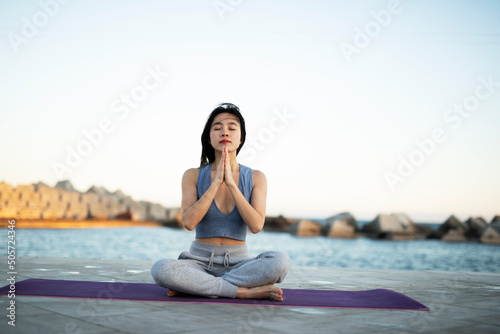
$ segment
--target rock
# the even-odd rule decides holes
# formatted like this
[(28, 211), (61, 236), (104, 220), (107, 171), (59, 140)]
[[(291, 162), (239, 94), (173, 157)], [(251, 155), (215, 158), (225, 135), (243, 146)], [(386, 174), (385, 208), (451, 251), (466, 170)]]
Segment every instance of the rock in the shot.
[(465, 224), (467, 228), (466, 234), (465, 234), (467, 238), (472, 239), (479, 239), (488, 225), (486, 221), (481, 217), (477, 217), (473, 218), (471, 217), (465, 221)]
[(437, 232), (437, 236), (443, 241), (448, 242), (462, 242), (467, 241), (466, 235), (468, 231), (467, 225), (465, 224), (456, 217), (452, 215), (440, 226)]
[(0, 218), (40, 219), (51, 220), (61, 219), (70, 220), (79, 220), (88, 219), (101, 220), (114, 219), (118, 216), (135, 221), (155, 220), (161, 222), (175, 219), (178, 209), (166, 209), (162, 205), (145, 201), (137, 202), (119, 190), (111, 194), (105, 187), (91, 186), (85, 194), (77, 191), (69, 180), (62, 180), (53, 188), (42, 182), (29, 185), (18, 185), (15, 189), (4, 182), (0, 182)]
[(496, 215), (492, 220), (490, 223), (499, 222), (500, 222), (500, 215)]
[(399, 240), (410, 240), (418, 237), (418, 231), (415, 224), (406, 214), (399, 213), (390, 215), (384, 214), (380, 214), (370, 223), (364, 226), (363, 227), (362, 232), (368, 234), (368, 236), (382, 239)]
[(166, 210), (166, 219), (163, 223), (163, 226), (167, 227), (184, 229), (186, 230), (183, 225), (182, 218), (182, 213), (181, 208), (170, 208)]
[(322, 228), (322, 234), (331, 238), (353, 238), (357, 237), (358, 226), (356, 221), (352, 215), (348, 212), (344, 212), (328, 218)]
[[(67, 206), (64, 212), (63, 218), (67, 219), (76, 220), (81, 220), (89, 218), (89, 206), (83, 203), (82, 203), (75, 201), (71, 201), (67, 203)], [(102, 215), (98, 217), (105, 220), (109, 217), (106, 215)]]
[(128, 206), (128, 210), (130, 210), (132, 214), (132, 221), (143, 221), (147, 220), (147, 210), (146, 206), (142, 203), (137, 202), (133, 202)]
[[(43, 182), (39, 181), (38, 183), (34, 184), (34, 191), (37, 192), (45, 191), (52, 188)], [(70, 183), (71, 187), (73, 186)]]
[(111, 194), (107, 189), (101, 186), (102, 187), (98, 187), (94, 185), (93, 185), (85, 192), (88, 193), (93, 193), (102, 196), (106, 196)]
[(72, 184), (69, 180), (63, 180), (58, 182), (57, 183), (55, 187), (55, 188), (59, 188), (66, 191), (76, 191)]
[(285, 217), (281, 215), (277, 217), (265, 217), (265, 223), (263, 228), (265, 231), (278, 232), (290, 232), (291, 227), (293, 224), (295, 222), (285, 218)]
[(23, 219), (29, 219), (27, 220), (34, 219), (40, 219), (42, 218), (42, 214), (40, 209), (36, 209), (24, 208), (23, 210), (19, 210), (19, 212), (16, 218)]
[(321, 234), (321, 225), (320, 223), (307, 220), (301, 220), (291, 226), (290, 232), (295, 235), (301, 237), (313, 237), (320, 236)]
[(167, 219), (167, 209), (161, 205), (156, 203), (153, 203), (145, 201), (140, 201), (140, 204), (144, 205), (146, 208), (146, 220), (151, 221), (165, 222)]
[(466, 225), (456, 217), (452, 215), (442, 224), (441, 224), (436, 233), (437, 237), (441, 239), (451, 230), (456, 230), (460, 233), (465, 236), (467, 232), (468, 229)]
[(111, 193), (111, 195), (116, 197), (120, 199), (126, 198), (126, 196), (122, 191), (118, 189), (119, 190), (114, 191), (116, 192)]
[(362, 231), (367, 234), (371, 237), (381, 238), (385, 238), (387, 234), (396, 231), (402, 231), (402, 227), (398, 221), (396, 217), (390, 215), (384, 214), (380, 214), (371, 222), (363, 226)]
[(419, 224), (415, 224), (415, 225), (417, 232), (416, 232), (419, 238), (420, 239), (437, 238), (436, 233), (431, 227), (424, 225)]
[[(12, 185), (8, 184), (7, 183), (2, 181), (1, 183), (0, 181), (0, 194), (10, 194), (14, 192), (14, 189)], [(5, 197), (6, 198), (8, 196), (2, 196), (1, 198)]]
[(12, 219), (16, 219), (18, 216), (19, 218), (19, 210), (13, 207), (0, 207), (0, 219), (5, 219), (9, 220)]
[(176, 208), (167, 208), (166, 213), (166, 221), (163, 226), (179, 228), (183, 228), (182, 217), (182, 212), (180, 207)]
[(327, 236), (330, 238), (357, 238), (358, 236), (356, 232), (356, 228), (345, 221), (335, 221), (332, 225)]
[(441, 240), (445, 242), (463, 242), (467, 241), (467, 239), (463, 232), (461, 230), (457, 229), (451, 229), (447, 231), (446, 234), (441, 237)]
[(500, 244), (500, 220), (494, 220), (489, 224), (487, 225), (480, 238), (480, 242), (487, 244)]
[(13, 203), (12, 198), (14, 197), (15, 191), (11, 185), (4, 182), (0, 182), (0, 219), (15, 219), (18, 215), (18, 209), (19, 209), (16, 205), (12, 205)]
[(125, 210), (127, 211), (117, 214), (115, 218), (119, 220), (125, 220), (129, 221), (132, 220), (132, 214), (130, 210)]

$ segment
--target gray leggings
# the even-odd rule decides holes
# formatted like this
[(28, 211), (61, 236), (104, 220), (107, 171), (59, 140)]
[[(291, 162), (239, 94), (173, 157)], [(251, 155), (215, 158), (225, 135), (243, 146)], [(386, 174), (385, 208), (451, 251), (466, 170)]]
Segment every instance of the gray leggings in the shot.
[(238, 287), (252, 287), (283, 282), (291, 263), (287, 253), (271, 251), (265, 252), (254, 258), (249, 258), (247, 245), (235, 245), (231, 246), (213, 245), (193, 241), (189, 252), (185, 251), (180, 254), (178, 260), (164, 259), (157, 261), (152, 267), (151, 272), (156, 284), (179, 292), (209, 297), (222, 297), (235, 298)]

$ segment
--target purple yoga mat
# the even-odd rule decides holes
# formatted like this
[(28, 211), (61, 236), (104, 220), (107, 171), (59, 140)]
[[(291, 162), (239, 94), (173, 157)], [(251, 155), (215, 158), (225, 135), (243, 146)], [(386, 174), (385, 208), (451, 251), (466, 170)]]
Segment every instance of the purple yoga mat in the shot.
[[(426, 306), (400, 293), (385, 289), (379, 289), (360, 291), (316, 290), (294, 289), (282, 289), (284, 302), (275, 302), (267, 300), (249, 300), (225, 298), (208, 298), (193, 296), (167, 297), (167, 289), (154, 284), (143, 283), (111, 282), (77, 281), (40, 279), (29, 279), (15, 283), (15, 295), (78, 298), (107, 299), (167, 302), (190, 303), (217, 303), (228, 304), (285, 306), (304, 307), (355, 308), (384, 309), (413, 310), (429, 310)], [(9, 286), (0, 287), (0, 294), (9, 294)]]

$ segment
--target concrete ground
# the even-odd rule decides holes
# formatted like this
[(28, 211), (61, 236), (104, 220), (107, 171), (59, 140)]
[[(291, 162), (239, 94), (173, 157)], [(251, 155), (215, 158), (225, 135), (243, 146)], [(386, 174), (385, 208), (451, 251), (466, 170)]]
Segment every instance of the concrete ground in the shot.
[[(107, 300), (16, 296), (16, 327), (8, 325), (7, 310), (10, 300), (6, 295), (0, 296), (0, 308), (4, 314), (0, 316), (0, 333), (207, 333), (436, 333), (500, 333), (500, 274), (461, 272), (378, 270), (334, 268), (311, 268), (293, 267), (284, 283), (278, 285), (283, 288), (358, 290), (381, 288), (390, 289), (405, 294), (429, 307), (431, 311), (403, 311), (330, 308), (304, 308), (243, 305), (192, 304)], [(149, 270), (153, 261), (70, 258), (17, 258), (17, 281), (33, 278), (153, 283)], [(0, 268), (7, 276), (7, 257), (0, 257)]]

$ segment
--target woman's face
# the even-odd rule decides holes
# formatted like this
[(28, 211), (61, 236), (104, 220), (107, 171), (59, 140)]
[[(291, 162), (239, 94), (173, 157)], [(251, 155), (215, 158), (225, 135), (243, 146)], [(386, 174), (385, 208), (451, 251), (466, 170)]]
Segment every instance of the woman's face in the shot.
[(241, 130), (239, 121), (237, 117), (229, 113), (221, 113), (216, 116), (213, 121), (210, 130), (210, 142), (213, 148), (217, 151), (222, 151), (223, 147), (227, 146), (229, 152), (235, 151), (240, 146), (241, 142)]

